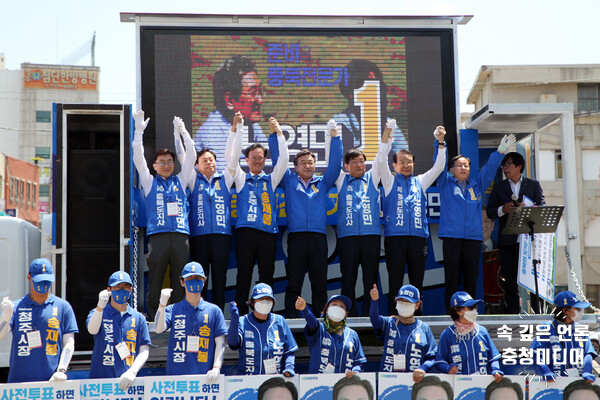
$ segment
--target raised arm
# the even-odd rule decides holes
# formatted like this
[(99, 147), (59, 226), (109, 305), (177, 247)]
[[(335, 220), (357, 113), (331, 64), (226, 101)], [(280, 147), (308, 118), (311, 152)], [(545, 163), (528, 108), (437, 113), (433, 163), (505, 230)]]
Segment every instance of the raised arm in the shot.
[(174, 139), (176, 155), (179, 162), (182, 167), (186, 159), (185, 150), (181, 140), (180, 127), (179, 121), (182, 119), (178, 117), (174, 117), (173, 123), (174, 129), (173, 136), (174, 134)]
[(444, 139), (446, 134), (445, 128), (442, 126), (437, 126), (433, 134), (435, 138), (434, 145), (438, 151), (435, 160), (433, 167), (425, 173), (418, 176), (423, 190), (425, 192), (443, 171), (446, 164), (446, 154), (445, 143)]
[(228, 171), (233, 178), (236, 185), (236, 190), (239, 192), (242, 188), (245, 182), (245, 175), (239, 163), (240, 156), (242, 152), (242, 150), (243, 115), (239, 112), (237, 112), (234, 117), (231, 131), (230, 131), (226, 145), (225, 156)]
[(93, 311), (89, 317), (87, 321), (87, 327), (88, 331), (91, 335), (95, 335), (99, 332), (102, 320), (103, 312), (105, 307), (108, 302), (110, 296), (110, 292), (105, 289), (99, 293), (98, 298), (98, 302), (97, 306)]
[(392, 119), (386, 123), (386, 128), (383, 133), (377, 154), (374, 163), (379, 163), (378, 169), (382, 185), (384, 189), (384, 193), (388, 195), (393, 185), (394, 177), (389, 168), (388, 163), (388, 154), (392, 148), (393, 138), (393, 132), (396, 126), (396, 121)]
[(327, 132), (329, 139), (327, 144), (326, 142), (326, 153), (329, 155), (326, 157), (327, 163), (327, 168), (324, 177), (327, 189), (328, 190), (334, 185), (340, 174), (343, 155), (343, 146), (341, 138), (338, 133), (337, 125), (333, 119), (328, 122)]
[(153, 178), (149, 170), (144, 156), (143, 139), (143, 133), (149, 122), (149, 118), (144, 121), (144, 111), (141, 110), (134, 114), (135, 127), (134, 138), (132, 143), (133, 159), (134, 164), (138, 172), (140, 179), (140, 183), (146, 195), (150, 192), (152, 186)]
[(275, 132), (277, 133), (277, 137), (279, 154), (279, 158), (276, 163), (271, 174), (271, 183), (274, 189), (278, 186), (282, 179), (287, 169), (289, 158), (288, 147), (278, 122), (272, 116), (269, 120), (269, 125), (271, 133)]
[(196, 152), (193, 140), (190, 135), (188, 131), (186, 130), (184, 122), (180, 118), (179, 123), (179, 129), (183, 138), (184, 143), (185, 147), (185, 158), (182, 164), (181, 169), (179, 176), (183, 187), (187, 187), (189, 183), (195, 179), (196, 173), (194, 167), (196, 160)]
[(63, 335), (62, 345), (62, 349), (59, 362), (58, 367), (56, 371), (52, 376), (49, 381), (52, 382), (61, 382), (67, 379), (66, 373), (74, 351), (74, 333), (68, 333)]

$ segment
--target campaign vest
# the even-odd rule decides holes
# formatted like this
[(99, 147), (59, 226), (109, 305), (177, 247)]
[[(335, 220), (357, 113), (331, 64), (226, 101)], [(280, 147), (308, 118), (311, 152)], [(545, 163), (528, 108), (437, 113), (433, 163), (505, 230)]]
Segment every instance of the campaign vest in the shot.
[(427, 198), (422, 189), (419, 178), (412, 175), (407, 179), (401, 174), (397, 174), (394, 180), (393, 185), (389, 193), (385, 196), (383, 201), (384, 223), (384, 236), (409, 236), (428, 237), (429, 234), (426, 214), (427, 204)]
[(188, 215), (188, 202), (186, 196), (186, 191), (182, 186), (176, 175), (172, 175), (166, 179), (157, 175), (153, 181), (151, 190), (146, 197), (147, 231), (148, 236), (159, 233), (175, 232), (178, 233), (189, 234)]
[(230, 214), (230, 194), (222, 174), (216, 173), (209, 182), (202, 174), (197, 174), (194, 188), (189, 198), (190, 202), (190, 237), (209, 234), (224, 234), (231, 235)]
[(337, 209), (338, 221), (338, 238), (349, 236), (381, 235), (380, 216), (380, 194), (378, 189), (373, 185), (371, 173), (369, 170), (362, 178), (354, 178), (347, 174), (338, 196), (338, 205)]
[(268, 233), (278, 233), (276, 205), (276, 196), (271, 184), (271, 176), (263, 173), (257, 177), (247, 172), (245, 185), (240, 192), (238, 189), (236, 206), (237, 208), (237, 217), (236, 228), (248, 227), (264, 231)]

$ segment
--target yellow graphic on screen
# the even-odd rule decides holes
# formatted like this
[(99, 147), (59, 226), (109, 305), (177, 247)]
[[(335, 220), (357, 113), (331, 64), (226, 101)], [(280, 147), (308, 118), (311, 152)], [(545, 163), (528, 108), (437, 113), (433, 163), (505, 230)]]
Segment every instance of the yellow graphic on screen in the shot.
[(378, 149), (381, 126), (380, 81), (366, 80), (361, 88), (354, 90), (354, 104), (361, 109), (360, 117), (361, 119), (361, 149), (365, 154), (368, 160), (373, 160), (377, 153)]

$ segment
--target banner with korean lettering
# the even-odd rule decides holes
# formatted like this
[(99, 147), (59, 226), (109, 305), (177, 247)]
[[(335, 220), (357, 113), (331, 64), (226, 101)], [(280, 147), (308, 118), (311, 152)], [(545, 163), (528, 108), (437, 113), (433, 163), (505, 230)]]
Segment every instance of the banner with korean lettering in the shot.
[(78, 380), (57, 383), (56, 381), (51, 383), (46, 381), (42, 382), (15, 383), (11, 384), (0, 384), (0, 399), (5, 400), (80, 400), (80, 385)]
[(24, 87), (30, 89), (49, 89), (72, 90), (90, 90), (94, 91), (98, 90), (98, 84), (99, 68), (80, 69), (66, 68), (23, 68), (24, 79)]
[[(299, 400), (331, 400), (333, 391), (336, 384), (343, 386), (338, 397), (341, 399), (346, 398), (351, 399), (370, 398), (375, 396), (377, 385), (376, 373), (360, 373), (354, 376), (360, 378), (360, 384), (346, 385), (343, 383), (348, 379), (345, 374), (309, 374), (300, 376), (300, 383)], [(368, 396), (369, 392), (373, 395)]]
[[(554, 302), (554, 283), (556, 263), (556, 233), (534, 234), (535, 258), (540, 261), (537, 266), (538, 288), (540, 298), (541, 297), (550, 303)], [(523, 234), (519, 235), (520, 240), (519, 267), (518, 283), (531, 292), (536, 293), (534, 274), (533, 259), (531, 249), (531, 240), (530, 235)]]
[(80, 392), (80, 400), (121, 400), (125, 399), (130, 400), (144, 400), (145, 390), (145, 382), (143, 378), (136, 378), (127, 390), (121, 390), (119, 387), (119, 379), (115, 378), (113, 379), (90, 379), (77, 381), (80, 385), (79, 394)]
[(287, 390), (296, 390), (296, 394), (298, 391), (298, 375), (287, 378), (282, 375), (245, 375), (243, 376), (229, 376), (225, 377), (225, 386), (226, 384), (225, 397), (228, 400), (257, 400), (258, 392), (263, 384), (265, 388), (275, 386), (285, 385), (289, 386), (291, 384), (293, 388)]
[(144, 378), (144, 391), (146, 400), (172, 400), (177, 397), (180, 400), (184, 399), (203, 400), (225, 400), (225, 391), (224, 376), (220, 375), (216, 383), (208, 383), (205, 375), (185, 375), (183, 376), (172, 376), (150, 377)]

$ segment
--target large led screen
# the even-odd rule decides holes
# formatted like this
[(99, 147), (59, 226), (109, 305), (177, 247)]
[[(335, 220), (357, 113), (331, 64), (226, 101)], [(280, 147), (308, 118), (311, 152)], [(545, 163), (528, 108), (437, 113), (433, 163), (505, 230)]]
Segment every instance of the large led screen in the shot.
[(224, 167), (224, 147), (234, 113), (240, 110), (245, 116), (244, 146), (256, 141), (266, 143), (268, 132), (267, 118), (274, 116), (282, 125), (290, 150), (290, 161), (301, 148), (310, 148), (317, 156), (317, 167), (322, 171), (325, 166), (325, 128), (328, 120), (334, 118), (341, 128), (344, 151), (357, 146), (362, 149), (370, 162), (374, 158), (382, 131), (389, 118), (397, 121), (393, 149), (409, 148), (415, 155), (416, 173), (423, 172), (431, 167), (433, 151), (433, 131), (436, 125), (446, 125), (451, 156), (456, 146), (456, 124), (453, 39), (451, 30), (301, 30), (269, 29), (237, 30), (220, 27), (213, 29), (189, 29), (141, 27), (142, 108), (152, 120), (144, 137), (148, 152), (161, 147), (173, 148), (173, 115), (182, 117), (198, 148), (208, 147), (216, 152), (220, 168)]

